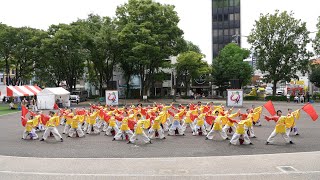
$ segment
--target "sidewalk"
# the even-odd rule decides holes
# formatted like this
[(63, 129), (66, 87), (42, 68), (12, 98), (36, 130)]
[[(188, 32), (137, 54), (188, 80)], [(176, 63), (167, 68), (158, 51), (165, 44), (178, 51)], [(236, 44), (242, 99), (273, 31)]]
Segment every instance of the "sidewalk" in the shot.
[(52, 159), (48, 158), (33, 158), (0, 156), (0, 177), (7, 179), (31, 179), (35, 180), (40, 179), (126, 179), (210, 179), (214, 178), (219, 179), (288, 179), (296, 178), (301, 179), (318, 179), (320, 176), (320, 152), (306, 152), (304, 153), (273, 154), (255, 155), (233, 156), (204, 157), (162, 158), (103, 158), (99, 159), (89, 158), (56, 158)]

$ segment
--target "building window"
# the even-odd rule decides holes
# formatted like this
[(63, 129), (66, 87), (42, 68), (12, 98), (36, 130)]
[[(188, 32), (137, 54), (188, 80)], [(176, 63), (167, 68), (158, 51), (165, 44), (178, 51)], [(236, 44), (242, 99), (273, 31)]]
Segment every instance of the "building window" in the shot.
[(223, 15), (222, 14), (218, 14), (218, 21), (223, 21)]
[(238, 35), (240, 35), (240, 29), (238, 28), (235, 29), (235, 34)]
[(216, 30), (213, 30), (213, 37), (217, 37), (218, 35), (218, 30), (214, 29)]
[(240, 6), (240, 0), (235, 0), (234, 2), (234, 6)]
[(240, 20), (240, 13), (235, 13), (235, 18), (233, 19), (237, 20)]
[(229, 5), (230, 7), (234, 6), (234, 0), (229, 0)]
[(229, 29), (224, 29), (224, 35), (227, 36), (229, 35)]
[(229, 21), (233, 21), (234, 19), (234, 14), (229, 14)]
[(221, 29), (219, 29), (219, 35), (217, 36), (223, 36), (223, 30)]
[(228, 14), (224, 14), (223, 17), (224, 15), (224, 21), (228, 21), (229, 17), (228, 19)]
[(233, 35), (235, 34), (235, 29), (230, 29), (230, 33), (228, 34)]

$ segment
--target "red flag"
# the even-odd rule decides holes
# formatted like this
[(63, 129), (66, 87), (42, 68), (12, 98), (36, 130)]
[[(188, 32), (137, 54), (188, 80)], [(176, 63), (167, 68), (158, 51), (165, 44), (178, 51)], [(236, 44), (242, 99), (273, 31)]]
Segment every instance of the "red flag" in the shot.
[(129, 126), (130, 130), (134, 130), (134, 125), (135, 127), (136, 122), (132, 120), (128, 120), (128, 128)]
[(21, 116), (21, 120), (22, 126), (24, 126), (25, 127), (27, 122), (27, 118), (25, 116)]
[(169, 110), (168, 113), (173, 117), (174, 117), (174, 113), (173, 112)]
[(23, 104), (21, 108), (22, 108), (22, 115), (24, 118), (29, 111)]
[(60, 108), (58, 106), (55, 102), (53, 108), (54, 109), (56, 110)]
[(197, 115), (190, 114), (190, 119), (193, 121), (199, 116)]
[(212, 125), (213, 121), (215, 118), (214, 116), (206, 115), (205, 118), (206, 122), (210, 125)]
[(108, 123), (111, 117), (111, 116), (106, 113), (103, 111), (101, 112), (103, 112), (103, 116), (102, 116), (107, 123)]
[(205, 113), (209, 112), (210, 108), (209, 106), (205, 106), (203, 110), (203, 113)]
[(276, 115), (276, 112), (273, 104), (271, 100), (270, 100), (265, 104), (264, 105), (264, 106), (272, 116)]
[(147, 109), (141, 108), (141, 114), (144, 116), (148, 115), (147, 114)]
[(308, 103), (302, 107), (302, 111), (303, 110), (311, 117), (313, 121), (316, 121), (318, 119), (318, 115), (313, 107), (310, 103)]
[(189, 109), (191, 110), (195, 110), (196, 109), (194, 104), (190, 104)]
[(265, 119), (268, 121), (272, 120), (276, 122), (278, 121), (279, 117), (280, 116), (276, 116), (268, 117), (270, 116), (265, 116)]
[(41, 115), (41, 121), (43, 125), (46, 125), (47, 122), (50, 118), (50, 116), (42, 114)]

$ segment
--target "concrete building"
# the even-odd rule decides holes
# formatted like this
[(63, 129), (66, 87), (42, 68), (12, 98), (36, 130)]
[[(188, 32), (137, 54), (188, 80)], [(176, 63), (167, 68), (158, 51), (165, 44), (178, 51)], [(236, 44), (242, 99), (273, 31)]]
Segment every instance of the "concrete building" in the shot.
[(232, 42), (238, 43), (240, 46), (241, 42), (241, 19), (240, 4), (241, 6), (240, 0), (212, 0), (212, 26), (213, 58), (215, 58), (223, 47), (229, 43)]

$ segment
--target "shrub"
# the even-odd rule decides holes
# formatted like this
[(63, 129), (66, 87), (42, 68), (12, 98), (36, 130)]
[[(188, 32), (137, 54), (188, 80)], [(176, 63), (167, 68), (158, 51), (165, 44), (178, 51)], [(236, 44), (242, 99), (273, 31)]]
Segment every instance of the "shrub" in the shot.
[(271, 100), (272, 101), (287, 101), (287, 97), (285, 96), (266, 96), (265, 99), (267, 101)]
[(257, 96), (244, 96), (244, 100), (258, 100), (260, 98)]

